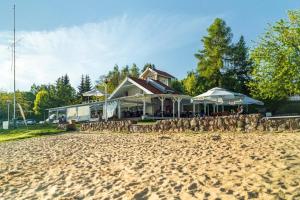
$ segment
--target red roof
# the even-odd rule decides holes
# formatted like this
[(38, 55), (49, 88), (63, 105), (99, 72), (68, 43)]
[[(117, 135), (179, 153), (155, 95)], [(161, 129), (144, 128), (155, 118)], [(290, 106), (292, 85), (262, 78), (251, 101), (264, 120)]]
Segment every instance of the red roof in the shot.
[(174, 94), (180, 94), (177, 92), (173, 89), (167, 85), (158, 80), (151, 79), (161, 85), (165, 88), (170, 91), (173, 91)]
[[(162, 91), (153, 86), (147, 82), (147, 80), (131, 77), (128, 77), (132, 80), (143, 87), (148, 90), (154, 94), (163, 94), (166, 93)], [(151, 79), (154, 81), (165, 88), (165, 89), (170, 91), (174, 94), (179, 94), (170, 87), (161, 82), (157, 80), (155, 80)]]
[(157, 69), (151, 69), (154, 71), (163, 76), (170, 77), (171, 78), (175, 78), (175, 77), (168, 73)]
[(162, 94), (164, 93), (151, 85), (145, 80), (137, 78), (132, 77), (128, 77), (132, 80), (143, 87), (148, 90), (154, 94)]

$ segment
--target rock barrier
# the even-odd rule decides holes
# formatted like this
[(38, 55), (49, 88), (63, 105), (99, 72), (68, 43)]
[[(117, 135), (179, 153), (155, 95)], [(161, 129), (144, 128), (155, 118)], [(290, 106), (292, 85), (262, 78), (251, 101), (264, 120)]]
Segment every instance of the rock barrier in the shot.
[(138, 133), (161, 132), (191, 132), (218, 131), (223, 132), (227, 131), (236, 132), (246, 132), (263, 131), (274, 132), (287, 131), (300, 130), (300, 118), (280, 119), (268, 119), (262, 118), (261, 114), (248, 114), (250, 115), (230, 116), (204, 117), (200, 118), (186, 118), (176, 119), (160, 120), (153, 124), (138, 124), (134, 121), (128, 120), (119, 121), (99, 122), (95, 122), (85, 123), (81, 125), (81, 131), (102, 131), (123, 132)]

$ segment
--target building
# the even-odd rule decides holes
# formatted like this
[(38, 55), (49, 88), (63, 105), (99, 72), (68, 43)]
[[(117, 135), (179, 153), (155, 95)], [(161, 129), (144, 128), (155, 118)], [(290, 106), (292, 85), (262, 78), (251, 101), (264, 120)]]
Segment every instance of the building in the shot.
[[(89, 116), (89, 120), (93, 120), (104, 119), (107, 112), (107, 118), (116, 118), (120, 119), (127, 118), (135, 119), (148, 118), (155, 119), (180, 117), (188, 115), (184, 112), (183, 105), (190, 104), (191, 97), (177, 93), (171, 86), (171, 82), (176, 78), (167, 72), (156, 69), (147, 68), (140, 76), (139, 78), (129, 77), (125, 78), (122, 83), (118, 86), (108, 98), (106, 107), (104, 101), (56, 108), (49, 109), (49, 115), (54, 113), (56, 116), (65, 115), (68, 120), (87, 121), (87, 115)], [(107, 106), (107, 111), (104, 111)], [(84, 118), (80, 115), (86, 116)]]

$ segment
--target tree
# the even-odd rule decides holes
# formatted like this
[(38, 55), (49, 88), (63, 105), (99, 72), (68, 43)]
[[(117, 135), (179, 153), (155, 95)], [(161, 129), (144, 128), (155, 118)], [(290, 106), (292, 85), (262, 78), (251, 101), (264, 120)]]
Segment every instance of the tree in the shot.
[(54, 99), (55, 97), (56, 106), (63, 106), (72, 104), (73, 101), (74, 103), (75, 97), (75, 93), (76, 95), (75, 89), (71, 86), (69, 78), (67, 74), (66, 75), (61, 77), (57, 79), (55, 88), (55, 92)]
[(197, 68), (200, 76), (206, 79), (208, 87), (210, 87), (206, 89), (208, 89), (212, 87), (221, 86), (222, 82), (222, 76), (221, 71), (224, 66), (223, 62), (225, 57), (229, 53), (232, 36), (231, 30), (222, 19), (216, 18), (211, 26), (207, 29), (208, 35), (201, 40), (203, 44), (203, 50), (201, 50), (194, 56), (199, 60)]
[(156, 68), (154, 64), (148, 63), (146, 63), (143, 68), (142, 71), (143, 72), (148, 68), (155, 69)]
[(107, 78), (114, 88), (115, 88), (119, 85), (120, 81), (120, 73), (118, 65), (115, 65), (113, 69), (113, 71), (110, 71)]
[(177, 93), (182, 94), (184, 93), (184, 87), (181, 81), (180, 81), (176, 79), (172, 81), (171, 84), (171, 88), (175, 90)]
[(137, 78), (138, 78), (140, 74), (139, 71), (140, 71), (136, 64), (134, 62), (132, 66), (130, 69), (130, 76)]
[(198, 78), (195, 72), (189, 72), (187, 77), (182, 81), (183, 83), (183, 85), (185, 93), (191, 96), (195, 96), (197, 95), (199, 90), (198, 89)]
[(249, 84), (251, 90), (251, 94), (258, 98), (269, 100), (277, 100), (284, 99), (290, 95), (300, 94), (300, 26), (300, 10), (296, 11), (288, 11), (288, 19), (284, 20), (280, 20), (272, 26), (268, 28), (267, 32), (261, 37), (259, 42), (251, 53), (251, 57), (254, 62), (252, 76), (253, 80)]
[(247, 85), (251, 79), (250, 72), (251, 74), (252, 68), (252, 64), (249, 58), (247, 46), (243, 36), (242, 35), (237, 43), (232, 45), (229, 52), (226, 60), (225, 61), (222, 74), (222, 87), (224, 87), (227, 89), (246, 94), (249, 94), (249, 88)]
[(121, 76), (120, 80), (122, 80), (119, 82), (123, 81), (126, 77), (130, 75), (129, 67), (127, 64), (126, 66), (122, 68), (120, 76)]
[[(35, 97), (34, 93), (21, 91), (16, 91), (16, 102), (20, 104), (24, 112), (26, 117), (32, 117), (33, 104)], [(13, 108), (12, 110), (13, 102), (13, 92), (6, 92), (0, 91), (0, 120), (7, 120), (7, 101), (11, 102), (10, 103), (10, 119), (12, 118), (13, 114)], [(20, 112), (18, 106), (16, 108), (16, 115), (17, 119), (20, 115)]]
[(101, 90), (104, 91), (105, 84), (104, 81), (106, 78), (108, 81), (107, 85), (108, 91), (108, 93), (112, 93), (127, 76), (139, 77), (139, 68), (135, 65), (137, 64), (133, 64), (131, 68), (127, 65), (121, 69), (121, 72), (119, 69), (118, 65), (115, 65), (113, 69), (114, 70), (109, 71), (107, 75), (104, 75), (100, 76), (99, 80), (96, 80), (96, 87)]
[(70, 80), (67, 74), (64, 74), (66, 75), (62, 77), (63, 83), (65, 85), (66, 85), (70, 84)]
[[(104, 75), (102, 75), (98, 78), (100, 79), (96, 81), (96, 88), (99, 89), (99, 90), (104, 92), (105, 90), (105, 85), (107, 84), (107, 92), (110, 94), (115, 90), (116, 86), (114, 85), (113, 84), (110, 80), (108, 76)], [(107, 81), (109, 82), (106, 83), (106, 81)]]
[(84, 92), (86, 92), (92, 90), (92, 85), (91, 80), (89, 76), (90, 75), (85, 75), (84, 84)]
[(36, 98), (34, 102), (34, 106), (33, 109), (35, 114), (38, 115), (44, 114), (43, 113), (47, 107), (48, 109), (49, 107), (49, 93), (45, 90), (41, 90), (37, 93)]
[(85, 91), (85, 78), (83, 74), (82, 73), (80, 85), (78, 87), (78, 96), (80, 96), (80, 98)]

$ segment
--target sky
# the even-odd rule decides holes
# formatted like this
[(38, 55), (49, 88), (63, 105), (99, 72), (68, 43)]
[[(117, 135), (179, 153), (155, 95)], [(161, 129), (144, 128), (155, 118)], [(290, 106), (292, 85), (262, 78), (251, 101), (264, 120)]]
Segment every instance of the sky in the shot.
[(201, 38), (206, 35), (208, 26), (218, 17), (224, 19), (231, 28), (234, 42), (243, 34), (249, 47), (255, 47), (255, 42), (264, 33), (269, 23), (273, 24), (280, 19), (285, 18), (288, 10), (300, 9), (300, 0), (294, 0), (171, 0), (89, 0), (0, 0), (0, 91), (12, 91), (13, 87), (12, 52), (11, 46), (13, 37), (13, 4), (16, 4), (16, 88), (20, 90), (29, 90), (32, 84), (43, 84), (54, 83), (57, 78), (67, 73), (70, 77), (72, 85), (77, 88), (82, 74), (89, 74), (94, 82), (102, 75), (107, 73), (116, 64), (120, 67), (136, 63), (141, 69), (145, 63), (154, 63), (159, 69), (169, 72), (181, 80), (190, 71), (196, 69), (197, 61), (193, 55), (202, 47)]

